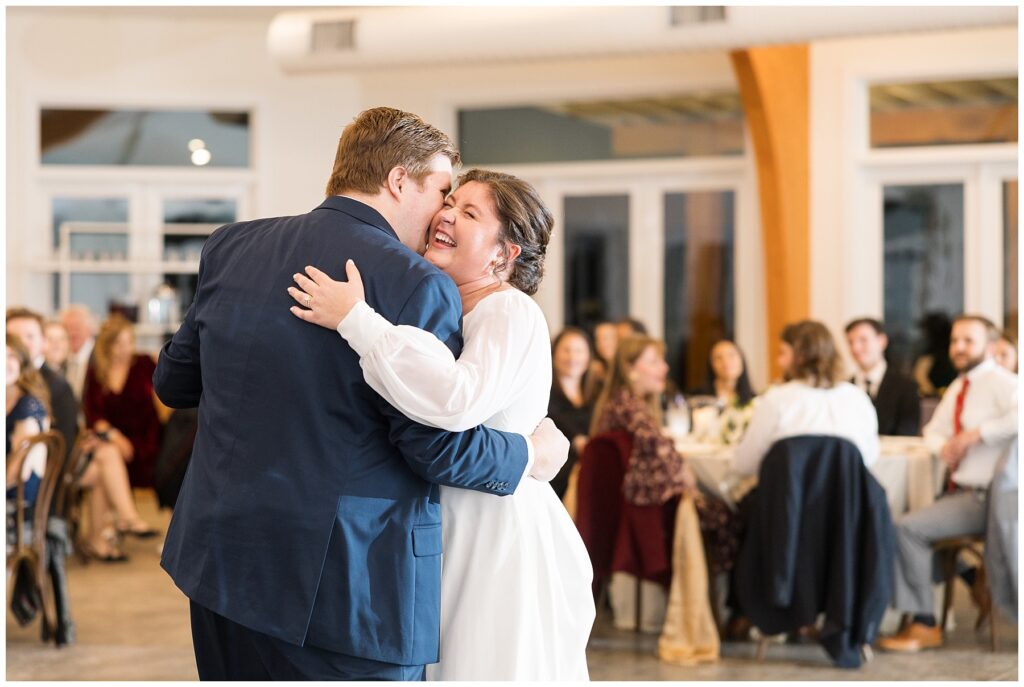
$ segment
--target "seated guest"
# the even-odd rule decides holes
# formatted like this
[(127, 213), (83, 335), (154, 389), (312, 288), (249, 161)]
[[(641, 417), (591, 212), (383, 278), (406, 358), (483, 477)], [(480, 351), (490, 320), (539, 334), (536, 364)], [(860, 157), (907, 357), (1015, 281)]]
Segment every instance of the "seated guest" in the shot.
[(646, 326), (640, 321), (634, 318), (626, 317), (616, 323), (617, 337), (620, 341), (630, 336), (637, 336), (635, 335), (647, 336), (648, 332)]
[(84, 392), (83, 405), (87, 426), (115, 447), (127, 464), (131, 486), (139, 488), (152, 488), (156, 456), (159, 450), (161, 428), (152, 381), (155, 363), (151, 356), (136, 354), (134, 329), (130, 321), (119, 315), (113, 315), (104, 323), (96, 339), (92, 363), (87, 371)]
[[(590, 436), (623, 429), (632, 436), (632, 451), (621, 487), (626, 502), (639, 506), (659, 506), (684, 493), (696, 494), (696, 480), (691, 468), (676, 450), (672, 439), (661, 430), (662, 411), (659, 397), (666, 387), (668, 366), (664, 359), (664, 347), (660, 341), (646, 336), (633, 336), (620, 340), (608, 377), (596, 404)], [(634, 627), (635, 617), (631, 605), (636, 593), (630, 575), (618, 572), (613, 575), (609, 593), (616, 627), (623, 629)], [(667, 597), (661, 584), (643, 579), (639, 586), (644, 612), (640, 627), (645, 631), (660, 631)]]
[(45, 470), (45, 455), (31, 456), (24, 463), (19, 471), (16, 463), (11, 461), (12, 454), (25, 440), (48, 429), (48, 393), (44, 382), (32, 363), (27, 347), (16, 337), (8, 333), (6, 339), (7, 356), (6, 371), (6, 439), (7, 473), (6, 481), (8, 502), (15, 497), (18, 480), (25, 482), (24, 497), (25, 503), (33, 503)]
[(994, 358), (997, 364), (1010, 371), (1016, 374), (1018, 370), (1018, 353), (1016, 343), (1010, 334), (1004, 332), (1001, 336), (995, 347)]
[(70, 454), (78, 435), (79, 405), (69, 384), (63, 376), (45, 363), (45, 348), (46, 344), (43, 331), (43, 318), (38, 314), (25, 308), (10, 308), (6, 314), (6, 329), (7, 333), (18, 337), (28, 351), (32, 365), (39, 373), (48, 391), (49, 401), (48, 405), (53, 423), (53, 428), (61, 434), (65, 443), (65, 457)]
[(594, 356), (591, 364), (590, 377), (596, 393), (602, 388), (616, 351), (618, 340), (618, 335), (616, 323), (608, 321), (601, 321), (594, 328)]
[(593, 411), (593, 397), (588, 380), (588, 371), (592, 357), (589, 340), (583, 330), (575, 327), (568, 327), (557, 335), (553, 342), (552, 355), (553, 375), (548, 414), (558, 428), (571, 442), (569, 457), (559, 473), (550, 483), (559, 498), (564, 498), (569, 482), (569, 477), (585, 448)]
[(89, 366), (94, 345), (96, 332), (95, 318), (89, 309), (83, 305), (72, 305), (61, 312), (60, 319), (68, 334), (70, 347), (70, 351), (66, 366), (66, 377), (77, 398), (81, 401), (82, 397), (86, 373)]
[(44, 324), (45, 351), (44, 352), (46, 363), (50, 368), (66, 377), (67, 371), (67, 360), (70, 353), (70, 344), (67, 331), (61, 322), (53, 320)]
[(939, 397), (955, 378), (957, 373), (948, 354), (948, 343), (950, 339), (951, 323), (949, 316), (942, 312), (930, 312), (918, 323), (923, 335), (924, 351), (914, 362), (913, 375), (918, 384), (921, 395), (925, 397)]
[(891, 436), (918, 436), (920, 425), (920, 400), (917, 383), (911, 378), (889, 367), (884, 356), (888, 341), (883, 324), (876, 319), (862, 318), (850, 322), (845, 330), (851, 355), (855, 362), (857, 369), (851, 381), (856, 386), (864, 390), (872, 400), (878, 417), (878, 434)]
[(744, 355), (735, 342), (728, 339), (721, 339), (714, 344), (710, 351), (704, 381), (702, 385), (692, 390), (690, 394), (716, 397), (721, 408), (732, 407), (743, 407), (749, 405), (756, 395), (750, 382)]
[[(912, 617), (898, 634), (880, 640), (879, 647), (892, 651), (913, 651), (943, 645), (942, 628), (937, 626), (934, 607), (932, 543), (940, 539), (981, 534), (986, 528), (986, 491), (993, 478), (998, 459), (1017, 436), (1018, 387), (1016, 375), (997, 365), (991, 355), (999, 334), (994, 325), (984, 317), (964, 314), (953, 322), (948, 354), (959, 374), (949, 387), (924, 430), (924, 440), (948, 467), (947, 491), (931, 506), (905, 514), (897, 522), (897, 548), (894, 607)], [(978, 581), (970, 570), (963, 575), (970, 586)]]
[(735, 454), (734, 469), (739, 475), (757, 475), (761, 464), (772, 444), (783, 438), (801, 435), (823, 435), (838, 436), (849, 440), (857, 446), (866, 465), (870, 466), (879, 455), (879, 446), (876, 415), (869, 399), (853, 385), (841, 380), (842, 364), (832, 335), (823, 324), (813, 321), (803, 321), (786, 326), (782, 331), (777, 361), (783, 372), (784, 383), (769, 389), (761, 395), (746, 433)]
[(645, 336), (632, 336), (620, 341), (608, 378), (596, 403), (590, 436), (614, 430), (627, 430), (633, 437), (632, 456), (623, 483), (623, 490), (626, 500), (637, 505), (659, 505), (688, 490), (693, 491), (696, 485), (693, 473), (675, 447), (673, 440), (661, 430), (662, 412), (659, 397), (666, 385), (668, 370), (661, 341)]

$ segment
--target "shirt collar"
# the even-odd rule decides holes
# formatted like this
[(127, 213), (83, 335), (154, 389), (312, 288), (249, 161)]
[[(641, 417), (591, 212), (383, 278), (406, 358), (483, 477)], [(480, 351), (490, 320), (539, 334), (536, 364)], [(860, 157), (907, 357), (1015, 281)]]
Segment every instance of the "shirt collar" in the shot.
[(325, 209), (342, 212), (364, 223), (375, 227), (399, 241), (397, 233), (379, 211), (360, 201), (342, 195), (334, 195), (326, 198), (316, 210)]
[(875, 391), (881, 383), (887, 371), (887, 363), (883, 357), (876, 365), (866, 372), (858, 368), (855, 377), (855, 381), (858, 385), (862, 384), (866, 380), (870, 382), (872, 386), (872, 390)]
[(967, 380), (972, 383), (976, 382), (978, 378), (990, 372), (996, 364), (993, 358), (988, 358), (964, 375), (960, 377), (966, 376)]

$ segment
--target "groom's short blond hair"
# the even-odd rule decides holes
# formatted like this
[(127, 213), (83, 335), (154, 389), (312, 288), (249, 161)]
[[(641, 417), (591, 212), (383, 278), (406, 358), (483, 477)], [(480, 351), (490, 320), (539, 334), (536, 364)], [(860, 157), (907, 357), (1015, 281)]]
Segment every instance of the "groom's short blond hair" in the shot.
[(387, 107), (378, 107), (363, 111), (344, 130), (339, 141), (333, 170), (326, 188), (326, 195), (331, 196), (353, 191), (375, 195), (385, 184), (390, 171), (397, 166), (404, 167), (413, 179), (421, 184), (430, 172), (430, 162), (439, 154), (446, 156), (455, 167), (461, 160), (455, 145), (448, 136), (415, 114)]

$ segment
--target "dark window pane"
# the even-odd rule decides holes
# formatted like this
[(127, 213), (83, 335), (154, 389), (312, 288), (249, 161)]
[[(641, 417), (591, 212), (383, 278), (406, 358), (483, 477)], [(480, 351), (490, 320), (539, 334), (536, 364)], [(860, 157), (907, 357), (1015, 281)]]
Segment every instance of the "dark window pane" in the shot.
[(876, 148), (977, 143), (1017, 142), (1017, 76), (1007, 78), (961, 81), (929, 82), (875, 85), (870, 87), (870, 128), (871, 146)]
[(249, 163), (249, 114), (245, 112), (111, 110), (43, 109), (40, 118), (40, 148), (42, 165), (102, 165), (247, 167)]
[(218, 226), (236, 221), (237, 202), (233, 199), (205, 198), (193, 198), (189, 199), (169, 199), (164, 201), (164, 243), (163, 256), (165, 260), (198, 260), (205, 242), (212, 230)]
[(889, 336), (888, 356), (890, 364), (908, 374), (917, 367), (919, 375), (929, 378), (931, 387), (938, 390), (947, 386), (956, 375), (948, 358), (948, 341), (951, 318), (964, 308), (963, 220), (964, 212), (963, 186), (959, 184), (940, 185), (886, 186), (884, 190), (884, 315)]
[(207, 198), (187, 198), (183, 199), (165, 199), (164, 204), (164, 224), (215, 224), (219, 225), (234, 222), (236, 218), (237, 202), (233, 199)]
[(71, 273), (70, 278), (70, 302), (88, 306), (91, 311), (103, 318), (113, 309), (117, 310), (118, 306), (127, 305), (137, 308), (131, 297), (129, 274), (111, 274)]
[(730, 155), (742, 155), (744, 147), (742, 104), (737, 92), (718, 92), (620, 100), (578, 101), (519, 107), (468, 109), (459, 111), (459, 150), (466, 164), (500, 164)]
[(79, 198), (59, 197), (52, 200), (53, 229), (53, 243), (55, 250), (60, 244), (60, 226), (66, 222), (98, 222), (120, 224), (127, 224), (129, 208), (128, 199), (124, 198)]
[(730, 192), (667, 193), (664, 198), (665, 222), (664, 311), (666, 354), (671, 370), (671, 377), (679, 389), (688, 390), (703, 384), (710, 347), (717, 339), (734, 338), (734, 194)]
[(629, 305), (628, 276), (629, 252), (628, 242), (629, 228), (629, 197), (625, 195), (565, 197), (565, 323), (589, 329), (602, 320), (616, 320), (627, 316)]
[(1018, 180), (1004, 182), (1003, 195), (1004, 207), (1004, 329), (1015, 336), (1018, 329), (1018, 197)]

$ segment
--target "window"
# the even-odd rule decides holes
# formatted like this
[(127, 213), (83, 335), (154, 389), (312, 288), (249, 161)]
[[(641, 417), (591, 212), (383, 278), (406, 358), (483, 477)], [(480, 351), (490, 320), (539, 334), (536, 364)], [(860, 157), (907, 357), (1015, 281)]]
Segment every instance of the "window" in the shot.
[(962, 81), (925, 82), (875, 85), (870, 87), (870, 139), (872, 148), (946, 145), (955, 144), (1017, 142), (1017, 77)]
[(720, 338), (734, 338), (734, 192), (708, 192), (668, 193), (664, 195), (665, 237), (664, 260), (664, 314), (666, 353), (672, 379), (679, 389), (686, 391), (703, 384), (710, 348)]
[(565, 235), (565, 323), (591, 330), (599, 321), (624, 319), (629, 313), (628, 269), (629, 259), (629, 195), (609, 195), (605, 196), (569, 196), (564, 199)]
[(201, 167), (248, 167), (250, 158), (249, 113), (175, 110), (159, 111), (144, 110), (64, 109), (47, 108), (42, 110), (40, 117), (40, 157), (43, 165), (170, 166)]
[(955, 375), (947, 359), (950, 319), (964, 309), (964, 187), (960, 184), (935, 185), (893, 185), (884, 187), (884, 315), (890, 341), (888, 352), (889, 363), (909, 375), (921, 356), (932, 356), (931, 370), (932, 384), (937, 389), (947, 386)]
[(1018, 184), (1017, 180), (1005, 181), (1003, 185), (1004, 217), (1003, 223), (1004, 237), (1004, 314), (1003, 325), (1005, 330), (1011, 333), (1015, 338), (1018, 327)]
[(459, 146), (465, 164), (507, 164), (707, 156), (742, 155), (744, 151), (744, 122), (739, 94), (734, 91), (627, 99), (565, 102), (542, 105), (461, 110), (458, 117)]

